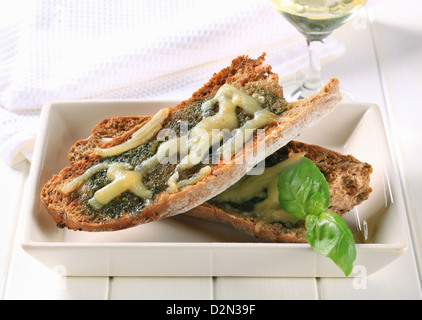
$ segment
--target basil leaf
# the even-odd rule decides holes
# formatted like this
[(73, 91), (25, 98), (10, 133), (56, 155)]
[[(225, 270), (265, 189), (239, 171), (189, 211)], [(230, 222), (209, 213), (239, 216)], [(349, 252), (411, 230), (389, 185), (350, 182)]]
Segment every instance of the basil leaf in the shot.
[(279, 200), (280, 204), (284, 210), (288, 212), (296, 218), (300, 220), (304, 220), (308, 214), (313, 214), (317, 215), (327, 210), (330, 203), (330, 194), (328, 184), (324, 176), (313, 162), (304, 156), (303, 158), (285, 168), (280, 175), (278, 180)]
[(308, 215), (306, 218), (305, 223), (307, 231), (306, 234), (306, 238), (314, 250), (321, 253), (335, 262), (342, 270), (347, 277), (352, 271), (353, 267), (353, 263), (356, 257), (356, 250), (353, 235), (345, 222), (341, 217), (334, 213), (325, 212), (319, 215)]

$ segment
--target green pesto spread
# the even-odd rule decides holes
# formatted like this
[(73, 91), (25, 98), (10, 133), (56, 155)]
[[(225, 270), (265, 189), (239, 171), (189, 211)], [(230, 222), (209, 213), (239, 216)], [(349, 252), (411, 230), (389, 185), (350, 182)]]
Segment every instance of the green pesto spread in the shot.
[(222, 193), (210, 200), (209, 203), (225, 211), (243, 218), (258, 218), (268, 223), (278, 223), (287, 228), (295, 228), (302, 223), (283, 210), (279, 203), (277, 183), (279, 174), (287, 165), (297, 161), (302, 155), (298, 153), (291, 156), (281, 148), (279, 151), (267, 157), (265, 161), (265, 171), (259, 175), (245, 175), (242, 179)]
[[(146, 200), (138, 197), (129, 191), (127, 191), (116, 197), (107, 204), (98, 209), (94, 209), (88, 204), (88, 200), (92, 198), (95, 192), (99, 190), (111, 182), (107, 177), (107, 168), (94, 174), (85, 181), (79, 188), (72, 192), (71, 197), (72, 201), (79, 201), (85, 209), (84, 214), (92, 218), (102, 220), (115, 219), (125, 215), (140, 211), (146, 205)], [(189, 130), (196, 126), (200, 121), (217, 113), (218, 111), (218, 103), (214, 104), (211, 108), (207, 108), (205, 112), (201, 108), (203, 103), (213, 98), (211, 95), (210, 97), (196, 101), (184, 108), (174, 111), (163, 128), (173, 129), (177, 136), (180, 136), (180, 122), (185, 121), (188, 125)], [(154, 139), (149, 142), (117, 155), (104, 158), (99, 162), (105, 161), (126, 163), (135, 167), (156, 154), (158, 148), (163, 141), (159, 141)], [(279, 96), (269, 90), (253, 85), (248, 85), (240, 89), (247, 94), (257, 99), (263, 109), (267, 109), (276, 115), (280, 115), (291, 107), (285, 100), (280, 100)], [(147, 188), (153, 192), (153, 198), (158, 194), (166, 190), (168, 186), (167, 183), (169, 179), (174, 172), (176, 164), (163, 164), (159, 163), (151, 169), (143, 176), (143, 182)], [(180, 180), (189, 178), (205, 166), (210, 164), (199, 163), (193, 167), (180, 171)], [(241, 126), (252, 117), (244, 112), (240, 107), (236, 111), (239, 124)], [(243, 206), (249, 206), (246, 202)]]

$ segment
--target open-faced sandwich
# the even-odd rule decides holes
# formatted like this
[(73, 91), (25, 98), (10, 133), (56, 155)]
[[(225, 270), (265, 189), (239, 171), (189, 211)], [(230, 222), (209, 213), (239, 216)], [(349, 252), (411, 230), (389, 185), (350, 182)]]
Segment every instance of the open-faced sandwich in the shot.
[[(356, 159), (319, 146), (293, 141), (303, 129), (309, 127), (336, 107), (342, 98), (338, 79), (332, 79), (317, 94), (295, 102), (288, 102), (284, 99), (277, 75), (272, 72), (270, 66), (263, 64), (265, 54), (255, 60), (245, 56), (237, 57), (231, 65), (218, 73), (189, 99), (174, 107), (163, 109), (154, 116), (118, 117), (104, 120), (94, 128), (89, 138), (76, 142), (69, 152), (70, 166), (65, 168), (46, 183), (41, 193), (43, 203), (58, 226), (76, 230), (95, 231), (109, 231), (123, 229), (181, 213), (209, 220), (223, 222), (266, 241), (287, 242), (309, 242), (317, 250), (319, 245), (316, 234), (323, 230), (325, 224), (335, 225), (337, 229), (343, 228), (341, 216), (366, 199), (371, 191), (369, 180), (371, 166)], [(355, 251), (350, 254), (354, 261)], [(348, 229), (347, 240), (351, 233)]]

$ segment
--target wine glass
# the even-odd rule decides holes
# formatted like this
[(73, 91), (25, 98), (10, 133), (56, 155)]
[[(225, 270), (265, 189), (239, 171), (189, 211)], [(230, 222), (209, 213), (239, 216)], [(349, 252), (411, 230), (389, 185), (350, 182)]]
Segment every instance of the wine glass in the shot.
[[(304, 80), (283, 84), (283, 89), (285, 97), (287, 101), (294, 101), (306, 97), (319, 91), (323, 84), (321, 77), (320, 52), (325, 39), (336, 29), (351, 19), (359, 10), (365, 6), (368, 0), (270, 0), (273, 7), (303, 34), (306, 38), (309, 56), (309, 65)], [(348, 100), (353, 100), (350, 96)]]

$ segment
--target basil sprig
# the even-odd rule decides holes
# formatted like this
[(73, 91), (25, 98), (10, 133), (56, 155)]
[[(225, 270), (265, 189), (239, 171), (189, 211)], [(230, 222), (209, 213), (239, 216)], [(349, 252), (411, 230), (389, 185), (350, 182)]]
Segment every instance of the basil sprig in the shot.
[(341, 217), (334, 213), (327, 212), (330, 202), (330, 194), (328, 184), (324, 176), (313, 162), (304, 157), (298, 161), (286, 167), (280, 175), (278, 181), (279, 201), (282, 208), (299, 220), (305, 220), (306, 232), (306, 238), (313, 249), (334, 261), (347, 276), (351, 273), (356, 255), (356, 249), (353, 234), (345, 222)]

